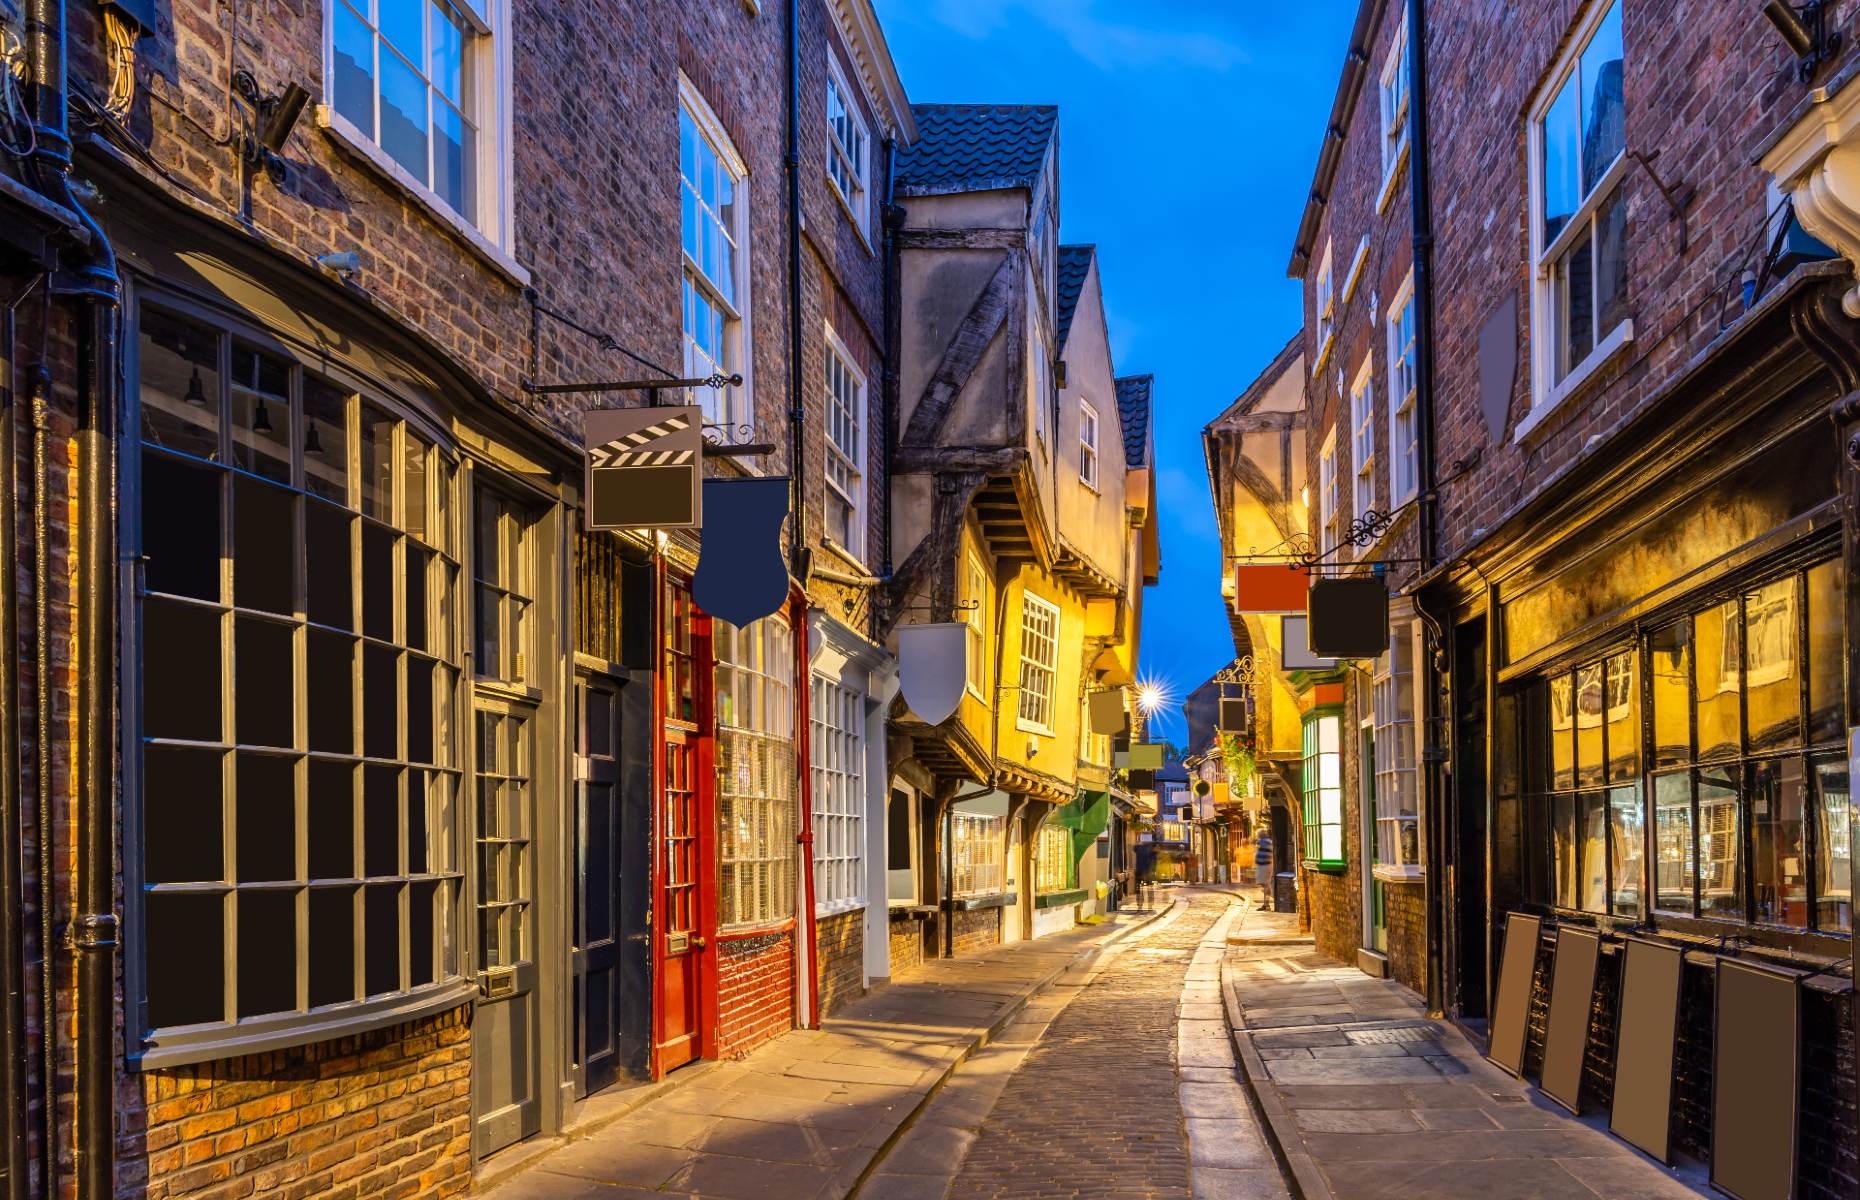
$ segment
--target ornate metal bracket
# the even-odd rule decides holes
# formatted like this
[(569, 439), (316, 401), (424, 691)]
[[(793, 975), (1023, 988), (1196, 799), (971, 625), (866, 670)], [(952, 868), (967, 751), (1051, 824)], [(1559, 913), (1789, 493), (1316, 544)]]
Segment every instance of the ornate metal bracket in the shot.
[[(1392, 512), (1370, 508), (1351, 522), (1341, 535), (1339, 542), (1327, 550), (1320, 550), (1307, 533), (1292, 534), (1276, 546), (1263, 550), (1251, 548), (1248, 554), (1234, 556), (1242, 561), (1292, 562), (1298, 569), (1311, 573), (1333, 561), (1344, 545), (1363, 547), (1378, 541), (1390, 528), (1399, 514), (1416, 501), (1411, 500)], [(1416, 558), (1390, 557), (1373, 560), (1385, 564), (1422, 562)]]

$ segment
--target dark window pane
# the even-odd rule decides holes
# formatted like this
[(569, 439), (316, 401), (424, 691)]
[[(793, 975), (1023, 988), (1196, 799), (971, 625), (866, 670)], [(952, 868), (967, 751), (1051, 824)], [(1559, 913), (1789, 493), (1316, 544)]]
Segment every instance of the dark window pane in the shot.
[(1553, 790), (1567, 790), (1574, 787), (1576, 778), (1573, 735), (1575, 722), (1573, 677), (1566, 675), (1559, 675), (1549, 681), (1549, 703), (1551, 786)]
[(1620, 4), (1615, 2), (1597, 27), (1581, 54), (1580, 73), (1582, 120), (1582, 188), (1585, 195), (1592, 190), (1624, 146), (1624, 75)]
[(1751, 880), (1755, 921), (1806, 927), (1807, 923), (1807, 851), (1804, 819), (1805, 787), (1802, 759), (1792, 757), (1756, 763), (1751, 766), (1750, 804), (1753, 846)]
[(347, 485), (348, 392), (318, 377), (306, 374), (303, 380), (303, 397), (305, 413), (304, 453), (305, 485), (308, 491), (345, 505), (349, 503)]
[(308, 842), (308, 872), (310, 878), (350, 878), (356, 875), (354, 852), (354, 768), (347, 764), (312, 759), (308, 766), (308, 790), (306, 827)]
[(289, 891), (242, 891), (238, 896), (237, 1012), (240, 1018), (296, 1010), (296, 956), (297, 942), (295, 893)]
[(1608, 761), (1607, 780), (1611, 783), (1634, 782), (1639, 776), (1641, 733), (1639, 714), (1639, 685), (1636, 655), (1625, 652), (1607, 659), (1604, 665), (1605, 710)]
[(477, 675), (489, 678), (503, 678), (505, 673), (502, 658), (499, 594), (481, 585), (478, 589), (475, 653)]
[(494, 496), (482, 492), (478, 495), (474, 528), (475, 575), (480, 579), (497, 583), (502, 578), (501, 565), (501, 544), (499, 534), (502, 506)]
[(306, 504), (307, 562), (307, 607), (309, 620), (344, 630), (356, 629), (352, 593), (351, 518), (347, 512), (320, 502), (311, 501)]
[(1589, 787), (1600, 785), (1604, 776), (1602, 729), (1605, 703), (1603, 680), (1603, 665), (1598, 662), (1581, 666), (1576, 677), (1576, 749), (1578, 786)]
[(145, 556), (144, 577), (146, 589), (218, 602), (221, 597), (221, 470), (189, 464), (156, 452), (144, 452), (142, 459), (142, 551)]
[(433, 708), (434, 666), (431, 661), (410, 653), (407, 657), (407, 759), (412, 762), (433, 763)]
[(887, 811), (888, 820), (887, 839), (887, 870), (892, 871), (908, 871), (912, 868), (911, 851), (911, 809), (907, 794), (893, 789)]
[(371, 877), (400, 875), (399, 793), (397, 768), (370, 765), (364, 768), (364, 873)]
[(1627, 207), (1624, 188), (1618, 187), (1597, 209), (1595, 239), (1596, 338), (1606, 338), (1629, 315), (1627, 301), (1628, 271), (1626, 239)]
[(1812, 770), (1815, 789), (1817, 929), (1847, 931), (1852, 927), (1851, 899), (1853, 828), (1848, 764), (1843, 756), (1831, 755), (1812, 759)]
[(384, 527), (364, 521), (362, 528), (362, 573), (363, 629), (368, 636), (385, 640), (394, 638), (393, 534)]
[(354, 888), (312, 889), (309, 895), (309, 934), (308, 939), (309, 1003), (312, 1008), (356, 999), (354, 960), (355, 938)]
[(284, 757), (240, 752), (236, 759), (236, 782), (237, 878), (240, 882), (289, 880), (296, 878), (295, 857), (296, 831), (293, 760)]
[(1691, 778), (1688, 772), (1656, 776), (1654, 782), (1656, 907), (1661, 911), (1692, 915), (1695, 867), (1692, 813)]
[(377, 409), (364, 403), (361, 407), (360, 437), (361, 453), (361, 512), (384, 522), (392, 520), (392, 457), (391, 440), (393, 420)]
[(613, 832), (616, 789), (612, 783), (588, 781), (581, 785), (585, 839), (581, 851), (581, 870), (588, 883), (583, 890), (584, 905), (580, 938), (583, 946), (613, 938), (612, 900), (616, 875)]
[(218, 742), (222, 739), (220, 700), (221, 690), (221, 614), (196, 607), (150, 598), (142, 603), (143, 674), (142, 678), (144, 731), (147, 736)]
[(1579, 847), (1578, 836), (1578, 813), (1576, 797), (1573, 793), (1560, 793), (1554, 796), (1552, 804), (1552, 834), (1554, 841), (1555, 885), (1555, 903), (1561, 907), (1574, 908), (1578, 906)]
[(236, 475), (234, 487), (234, 547), (233, 580), (236, 605), (281, 614), (296, 612), (295, 589), (296, 540), (293, 492), (244, 475)]
[(222, 881), (225, 875), (223, 859), (222, 755), (220, 751), (150, 745), (143, 749), (144, 874), (147, 883)]
[(155, 1028), (224, 1020), (224, 899), (219, 896), (153, 893), (146, 896), (146, 963), (149, 1022)]
[(370, 996), (401, 990), (400, 898), (401, 886), (396, 884), (366, 886), (364, 903), (365, 993)]
[(235, 702), (237, 741), (251, 745), (288, 746), (293, 745), (293, 682), (292, 628), (284, 624), (239, 616), (235, 626), (236, 683)]
[(1605, 847), (1607, 814), (1605, 795), (1599, 791), (1584, 792), (1580, 798), (1580, 843), (1581, 865), (1580, 889), (1581, 909), (1590, 912), (1605, 912), (1607, 908), (1607, 895)]
[(1562, 336), (1557, 348), (1558, 360), (1555, 376), (1559, 381), (1587, 358), (1594, 346), (1594, 293), (1592, 235), (1585, 229), (1554, 267)]
[(1690, 662), (1689, 623), (1683, 622), (1654, 632), (1648, 640), (1652, 691), (1654, 748), (1654, 766), (1659, 767), (1684, 764), (1690, 760)]
[(410, 986), (418, 988), (431, 983), (434, 977), (434, 898), (436, 885), (432, 883), (412, 884), (409, 890), (409, 946)]
[(1738, 602), (1732, 601), (1697, 614), (1693, 619), (1698, 756), (1702, 760), (1731, 756), (1739, 753), (1741, 657), (1738, 637), (1741, 625)]
[(312, 628), (307, 631), (306, 651), (308, 742), (311, 750), (345, 754), (355, 753), (354, 682), (356, 642), (352, 638)]
[(424, 772), (412, 770), (406, 773), (407, 792), (406, 805), (407, 874), (423, 874), (428, 870), (427, 851), (429, 822), (426, 789), (426, 777)]
[(427, 602), (429, 570), (432, 553), (412, 543), (407, 543), (405, 549), (404, 607), (405, 613), (405, 631), (404, 644), (415, 649), (431, 650), (428, 640)]
[(364, 752), (368, 757), (398, 758), (398, 689), (396, 675), (397, 652), (389, 648), (365, 643), (363, 650), (364, 672)]
[(1644, 820), (1640, 786), (1636, 784), (1612, 788), (1609, 792), (1609, 841), (1612, 860), (1611, 910), (1615, 915), (1638, 918), (1642, 910), (1642, 864), (1644, 852)]
[(1744, 598), (1744, 643), (1746, 731), (1748, 749), (1754, 751), (1800, 745), (1801, 687), (1796, 578), (1791, 576), (1747, 592)]
[(1700, 915), (1742, 919), (1744, 915), (1739, 871), (1741, 824), (1739, 766), (1701, 769), (1697, 774), (1698, 850), (1700, 880)]
[(1844, 657), (1843, 627), (1844, 580), (1841, 560), (1833, 559), (1811, 568), (1806, 574), (1808, 630), (1809, 737), (1812, 744), (1839, 741), (1843, 734), (1842, 697)]
[(232, 428), (235, 465), (266, 478), (290, 484), (292, 420), (289, 363), (235, 341), (232, 352)]
[(139, 398), (142, 434), (145, 441), (206, 459), (219, 459), (220, 384), (218, 367), (220, 336), (218, 331), (149, 307), (140, 313), (139, 364)]

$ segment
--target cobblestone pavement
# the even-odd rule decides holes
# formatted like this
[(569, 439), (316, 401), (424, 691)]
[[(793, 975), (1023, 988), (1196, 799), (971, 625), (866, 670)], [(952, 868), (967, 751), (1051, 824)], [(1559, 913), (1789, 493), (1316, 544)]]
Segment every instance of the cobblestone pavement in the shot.
[(883, 1160), (858, 1194), (864, 1200), (988, 1200), (1102, 1197), (1111, 1200), (1275, 1200), (1288, 1194), (1241, 1088), (1220, 1000), (1219, 970), (1227, 929), (1243, 909), (1226, 893), (1192, 889), (1178, 893), (1175, 910), (1036, 1002), (988, 1048), (964, 1064)]
[(1248, 911), (1236, 924), (1224, 974), (1229, 1009), (1246, 1074), (1286, 1162), (1308, 1200), (1670, 1200), (1711, 1194), (1697, 1166), (1670, 1171), (1607, 1133), (1605, 1113), (1574, 1117), (1531, 1086), (1492, 1067), (1451, 1023), (1428, 1020), (1412, 992), (1315, 953), (1310, 938), (1295, 935), (1292, 916)]

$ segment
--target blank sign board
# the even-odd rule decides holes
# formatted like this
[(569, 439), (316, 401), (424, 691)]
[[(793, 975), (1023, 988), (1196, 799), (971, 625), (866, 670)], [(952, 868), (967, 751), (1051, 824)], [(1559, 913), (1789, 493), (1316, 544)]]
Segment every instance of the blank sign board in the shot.
[(1487, 1058), (1491, 1062), (1515, 1076), (1521, 1073), (1527, 1034), (1528, 1012), (1540, 926), (1539, 917), (1514, 912), (1507, 915), (1505, 941), (1491, 1025)]
[(1588, 1041), (1589, 1020), (1600, 950), (1600, 938), (1592, 931), (1565, 927), (1558, 929), (1545, 1040), (1542, 1087), (1546, 1094), (1573, 1112), (1579, 1112), (1581, 1075)]
[(1679, 948), (1638, 938), (1625, 939), (1610, 1131), (1664, 1163), (1670, 1163), (1670, 1135), (1677, 1024), (1683, 954)]
[(1794, 1194), (1799, 1086), (1800, 973), (1740, 960), (1719, 958), (1716, 970), (1716, 1003), (1712, 1125), (1711, 1184), (1740, 1200), (1788, 1200)]

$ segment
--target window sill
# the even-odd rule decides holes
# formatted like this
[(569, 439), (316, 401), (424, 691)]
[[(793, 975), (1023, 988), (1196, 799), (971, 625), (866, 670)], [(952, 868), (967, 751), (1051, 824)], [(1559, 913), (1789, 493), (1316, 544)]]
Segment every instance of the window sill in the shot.
[(1372, 867), (1373, 878), (1386, 883), (1418, 883), (1425, 880), (1425, 869), (1417, 865), (1395, 865), (1378, 863)]
[(1002, 892), (991, 894), (980, 894), (954, 897), (947, 903), (947, 907), (959, 911), (975, 910), (1008, 907), (1017, 902), (1017, 892)]
[(1089, 898), (1089, 893), (1087, 889), (1081, 888), (1036, 895), (1034, 901), (1036, 909), (1045, 909), (1065, 906), (1081, 902)]
[(423, 1018), (470, 1003), (479, 991), (473, 979), (457, 979), (422, 992), (357, 1002), (314, 1014), (286, 1014), (232, 1025), (171, 1032), (144, 1039), (144, 1050), (128, 1055), (131, 1069), (146, 1070), (230, 1059), (343, 1038)]
[(1409, 156), (1409, 144), (1405, 133), (1393, 162), (1386, 171), (1377, 200), (1376, 210), (1379, 215), (1386, 213), (1396, 192), (1396, 187), (1408, 162)]
[(1306, 871), (1331, 875), (1339, 875), (1344, 873), (1346, 869), (1346, 864), (1342, 862), (1336, 862), (1313, 860), (1305, 860), (1300, 864)]
[(857, 899), (836, 901), (831, 903), (817, 904), (815, 912), (816, 919), (839, 916), (864, 910), (866, 903), (862, 897)]
[(1017, 718), (1016, 725), (1017, 731), (1029, 733), (1050, 738), (1055, 736), (1053, 729), (1049, 726), (1043, 725)]
[(1585, 359), (1562, 380), (1547, 390), (1535, 403), (1531, 412), (1519, 424), (1513, 436), (1513, 444), (1523, 444), (1555, 412), (1574, 394), (1633, 341), (1634, 331), (1632, 318), (1619, 323)]
[(879, 581), (873, 574), (862, 559), (852, 550), (829, 536), (823, 534), (820, 543), (822, 547), (828, 549), (846, 564), (854, 568), (862, 575), (875, 582)]
[(1101, 491), (1099, 485), (1094, 481), (1080, 474), (1079, 481), (1084, 487), (1095, 495), (1100, 495)]
[(317, 105), (316, 122), (339, 148), (356, 157), (424, 207), (444, 224), (476, 254), (518, 287), (527, 288), (531, 282), (530, 272), (429, 188), (417, 180), (344, 117), (328, 105)]
[(1335, 342), (1335, 332), (1326, 333), (1311, 367), (1311, 377), (1316, 378), (1319, 373), (1324, 368)]

